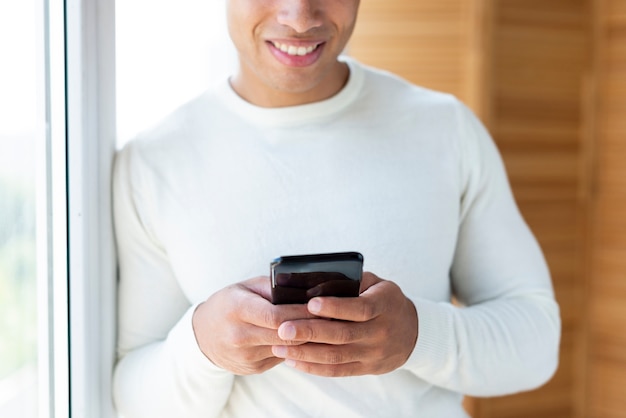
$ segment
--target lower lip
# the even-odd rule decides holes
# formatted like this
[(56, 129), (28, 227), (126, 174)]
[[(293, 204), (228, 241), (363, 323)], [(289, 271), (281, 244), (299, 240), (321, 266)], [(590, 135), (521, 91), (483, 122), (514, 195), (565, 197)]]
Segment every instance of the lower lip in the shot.
[(297, 55), (290, 55), (276, 48), (272, 43), (268, 42), (268, 46), (272, 54), (278, 61), (284, 65), (292, 67), (305, 67), (314, 64), (320, 57), (325, 44), (321, 44), (312, 52), (303, 56)]

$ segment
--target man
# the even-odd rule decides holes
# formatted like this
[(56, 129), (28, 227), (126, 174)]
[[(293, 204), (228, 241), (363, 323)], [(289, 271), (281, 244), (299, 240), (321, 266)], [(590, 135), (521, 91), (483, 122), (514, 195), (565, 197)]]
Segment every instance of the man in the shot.
[[(226, 8), (231, 37), (239, 54), (239, 71), (226, 83), (192, 101), (118, 153), (115, 172), (115, 217), (120, 266), (120, 360), (116, 368), (114, 394), (120, 413), (126, 417), (374, 417), (465, 417), (461, 395), (492, 396), (529, 389), (544, 383), (556, 369), (559, 337), (559, 314), (541, 251), (516, 209), (496, 147), (475, 117), (453, 97), (422, 89), (341, 56), (356, 22), (359, 0), (229, 0)], [(317, 297), (302, 305), (273, 305), (270, 301), (269, 262), (279, 255), (357, 251), (364, 255), (366, 269), (359, 298)], [(464, 306), (450, 304), (453, 294)]]

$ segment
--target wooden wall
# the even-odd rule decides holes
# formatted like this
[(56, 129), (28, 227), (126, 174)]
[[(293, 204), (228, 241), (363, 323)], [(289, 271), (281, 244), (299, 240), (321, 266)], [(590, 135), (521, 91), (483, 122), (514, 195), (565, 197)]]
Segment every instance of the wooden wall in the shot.
[(409, 80), (434, 89), (455, 94), (463, 100), (467, 99), (474, 74), (473, 63), (468, 53), (473, 33), (472, 22), (468, 17), (471, 11), (471, 4), (466, 0), (363, 0), (361, 4), (359, 20), (349, 48), (350, 54), (369, 64), (389, 70)]
[(626, 328), (626, 121), (626, 0), (379, 0), (364, 0), (361, 4), (360, 19), (349, 52), (364, 62), (392, 71), (416, 83), (455, 94), (476, 111), (490, 129), (503, 156), (519, 206), (542, 245), (552, 272), (557, 298), (561, 306), (563, 325), (560, 366), (555, 377), (544, 387), (527, 393), (499, 398), (470, 400), (467, 405), (474, 418), (541, 417), (626, 417), (626, 333), (617, 330)]
[(521, 210), (540, 242), (550, 266), (557, 298), (561, 306), (562, 334), (560, 366), (555, 377), (541, 389), (519, 395), (477, 402), (481, 417), (537, 417), (564, 418), (580, 415), (574, 396), (583, 390), (584, 382), (580, 366), (584, 361), (584, 308), (585, 256), (589, 199), (588, 188), (587, 151), (583, 128), (585, 120), (583, 101), (584, 83), (589, 70), (590, 34), (589, 10), (586, 0), (498, 0), (493, 3), (493, 31), (490, 127), (505, 161), (513, 189)]
[(602, 0), (595, 3), (595, 29), (594, 33), (596, 86), (595, 91), (595, 144), (593, 192), (593, 215), (591, 221), (593, 236), (590, 248), (591, 257), (589, 290), (590, 300), (588, 386), (588, 397), (586, 417), (611, 418), (626, 418), (626, 248), (626, 0)]

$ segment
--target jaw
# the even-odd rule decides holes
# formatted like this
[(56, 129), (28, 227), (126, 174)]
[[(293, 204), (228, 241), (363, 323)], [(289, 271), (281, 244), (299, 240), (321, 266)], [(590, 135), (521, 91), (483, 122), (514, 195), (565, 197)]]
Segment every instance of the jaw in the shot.
[(336, 94), (345, 85), (349, 72), (347, 64), (337, 61), (332, 65), (319, 68), (303, 67), (288, 67), (278, 68), (274, 71), (260, 71), (256, 68), (240, 61), (240, 67), (238, 72), (231, 80), (232, 87), (242, 98), (251, 103), (263, 107), (282, 107), (300, 105), (324, 100)]

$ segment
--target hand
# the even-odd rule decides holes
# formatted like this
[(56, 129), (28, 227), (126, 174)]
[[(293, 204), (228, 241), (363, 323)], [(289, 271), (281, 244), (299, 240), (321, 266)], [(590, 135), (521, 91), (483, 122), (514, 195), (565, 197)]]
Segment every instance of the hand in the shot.
[(277, 329), (285, 321), (314, 317), (308, 311), (305, 305), (274, 305), (270, 303), (270, 281), (268, 277), (260, 277), (236, 284), (223, 289), (210, 297), (195, 310), (192, 321), (195, 335), (200, 348), (207, 358), (216, 365), (235, 374), (246, 375), (264, 372), (283, 361), (272, 354), (271, 346), (278, 344), (300, 344), (297, 342), (287, 343), (278, 338)]
[(310, 314), (319, 318), (285, 321), (277, 330), (284, 343), (271, 348), (274, 355), (285, 359), (286, 364), (307, 373), (324, 376), (351, 376), (371, 374), (381, 374), (393, 371), (405, 363), (415, 347), (418, 333), (418, 321), (416, 309), (412, 303), (395, 283), (383, 280), (371, 273), (363, 273), (362, 292), (358, 298), (318, 297), (310, 300), (307, 305)]

